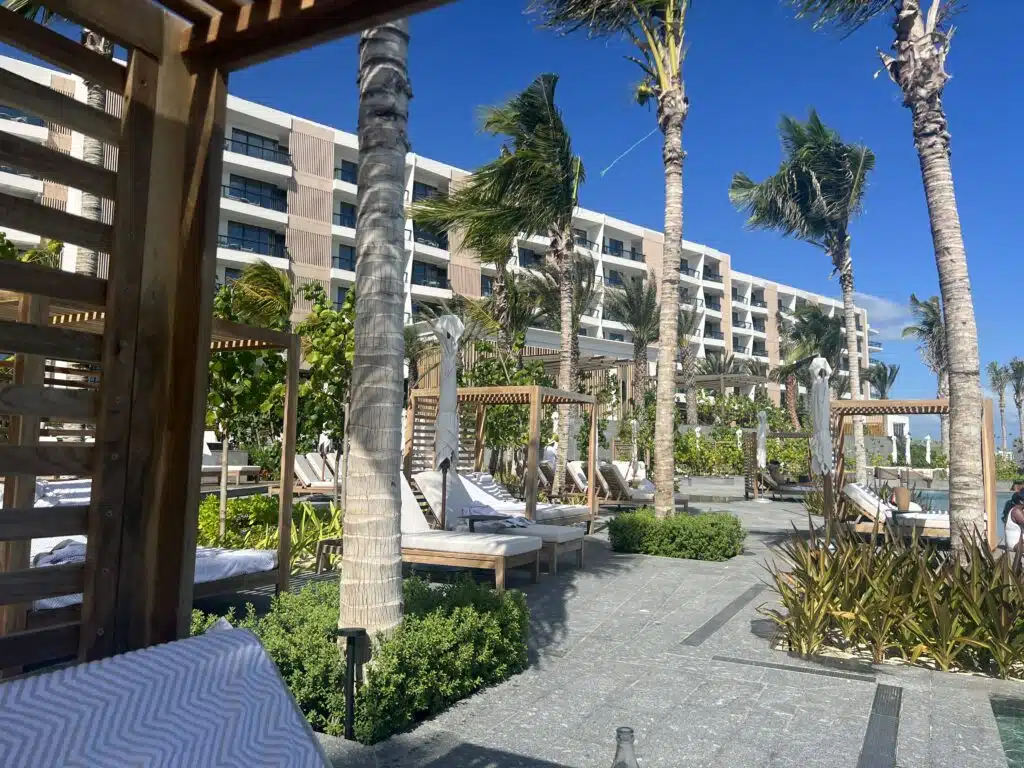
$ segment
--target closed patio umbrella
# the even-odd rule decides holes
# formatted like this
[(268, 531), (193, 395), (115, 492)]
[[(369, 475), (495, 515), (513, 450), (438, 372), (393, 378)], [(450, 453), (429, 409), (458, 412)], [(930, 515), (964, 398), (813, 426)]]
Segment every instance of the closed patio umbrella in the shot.
[[(767, 454), (766, 456), (768, 427), (767, 424), (767, 416), (766, 411), (762, 410), (757, 413), (758, 423), (756, 434), (756, 462), (758, 469), (763, 470), (767, 467)], [(757, 495), (756, 501), (762, 503), (767, 503), (771, 501), (762, 495)], [(755, 474), (755, 485), (757, 482), (757, 477)]]
[(435, 452), (434, 467), (442, 470), (442, 486), (441, 525), (446, 528), (447, 471), (456, 464), (459, 448), (459, 434), (457, 400), (457, 367), (458, 343), (465, 329), (461, 320), (453, 315), (444, 315), (436, 320), (431, 327), (438, 339), (440, 348), (440, 370), (438, 403), (435, 424)]
[(810, 407), (812, 423), (811, 454), (811, 470), (814, 475), (824, 476), (830, 474), (834, 467), (834, 459), (832, 441), (830, 430), (830, 397), (829, 380), (832, 370), (825, 358), (818, 356), (810, 363), (810, 370), (812, 377), (811, 400)]

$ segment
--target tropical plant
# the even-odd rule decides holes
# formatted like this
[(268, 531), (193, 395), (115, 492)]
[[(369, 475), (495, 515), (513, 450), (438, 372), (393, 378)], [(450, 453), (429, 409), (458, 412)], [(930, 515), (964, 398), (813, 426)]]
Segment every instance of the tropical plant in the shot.
[(812, 17), (818, 26), (833, 24), (852, 31), (875, 17), (890, 17), (895, 35), (891, 54), (880, 53), (884, 68), (898, 87), (912, 116), (912, 133), (920, 164), (946, 324), (950, 402), (948, 454), (950, 458), (950, 514), (954, 529), (953, 545), (962, 551), (967, 530), (980, 523), (984, 506), (982, 457), (977, 448), (981, 438), (982, 399), (977, 325), (950, 159), (950, 134), (942, 97), (949, 75), (945, 67), (953, 32), (951, 19), (959, 4), (958, 0), (933, 0), (925, 11), (923, 0), (789, 0), (801, 16)]
[[(683, 64), (687, 48), (684, 39), (689, 0), (534, 0), (532, 8), (540, 14), (545, 26), (563, 33), (586, 32), (594, 36), (612, 37), (625, 36), (634, 44), (637, 54), (626, 58), (639, 67), (641, 75), (635, 94), (640, 106), (655, 103), (657, 124), (663, 135), (662, 155), (665, 179), (664, 247), (661, 280), (661, 309), (659, 339), (675, 339), (678, 334), (679, 282), (683, 227), (683, 127), (689, 108), (683, 75)], [(659, 348), (657, 388), (655, 452), (655, 511), (660, 518), (674, 514), (674, 450), (677, 347), (662, 343)]]
[(791, 334), (792, 324), (779, 316), (778, 321), (778, 346), (780, 364), (771, 370), (769, 375), (772, 381), (782, 384), (785, 388), (785, 404), (792, 429), (798, 431), (802, 428), (798, 410), (799, 388), (796, 370), (791, 365), (795, 359), (796, 344)]
[[(58, 16), (34, 0), (5, 0), (4, 5), (10, 10), (27, 18), (38, 20), (42, 24), (48, 24)], [(109, 59), (113, 57), (113, 43), (110, 39), (82, 26), (80, 36), (80, 42), (86, 49)], [(87, 134), (83, 138), (83, 160), (91, 165), (103, 166), (104, 162), (103, 142)], [(75, 272), (95, 276), (98, 271), (98, 253), (80, 246), (77, 250)], [(107, 90), (103, 85), (86, 80), (85, 85), (87, 94), (86, 101), (87, 105), (102, 112), (107, 112)], [(81, 217), (94, 221), (101, 221), (101, 201), (99, 197), (83, 189), (81, 195)]]
[(32, 263), (52, 269), (60, 269), (63, 253), (63, 243), (56, 240), (48, 240), (40, 247), (32, 248), (22, 252), (8, 239), (4, 233), (0, 231), (0, 260), (16, 260), (28, 263)]
[[(874, 154), (864, 145), (846, 143), (811, 110), (806, 124), (785, 115), (779, 124), (785, 158), (776, 174), (758, 184), (741, 172), (734, 175), (728, 194), (734, 205), (748, 214), (747, 227), (778, 231), (821, 248), (830, 258), (842, 289), (845, 319), (846, 346), (850, 363), (849, 378), (852, 397), (860, 400), (862, 396), (857, 336), (853, 265), (850, 250), (850, 223), (861, 213), (868, 176), (875, 164)], [(866, 482), (866, 460), (862, 416), (855, 416), (853, 428), (858, 481)]]
[(1011, 379), (1011, 371), (1009, 365), (1001, 365), (995, 361), (991, 361), (986, 368), (991, 392), (997, 396), (1000, 417), (1002, 451), (1008, 451), (1008, 443), (1006, 421), (1006, 388), (1009, 384)]
[[(941, 303), (938, 296), (933, 296), (926, 300), (922, 300), (912, 293), (909, 300), (909, 307), (914, 323), (903, 328), (902, 337), (916, 340), (920, 357), (925, 364), (937, 377), (937, 398), (949, 398), (948, 379), (948, 363), (946, 330)], [(940, 421), (942, 447), (948, 454), (950, 436), (949, 417), (942, 414)]]
[(632, 335), (633, 349), (633, 380), (632, 384), (634, 408), (639, 407), (649, 386), (647, 347), (658, 340), (660, 314), (656, 278), (652, 270), (646, 280), (637, 278), (625, 280), (621, 288), (606, 288), (604, 306), (605, 315), (611, 319), (621, 322)]
[[(572, 220), (585, 174), (581, 159), (573, 151), (571, 140), (554, 96), (559, 76), (543, 73), (528, 88), (504, 104), (484, 110), (483, 130), (506, 140), (498, 158), (475, 172), (455, 194), (421, 203), (412, 214), (419, 220), (429, 221), (444, 228), (459, 227), (467, 243), (488, 245), (487, 253), (504, 263), (496, 254), (502, 251), (509, 233), (545, 233), (550, 239), (548, 258), (558, 273), (560, 310), (559, 323), (561, 337), (558, 387), (568, 390), (574, 389), (576, 376), (573, 364), (574, 331), (573, 324), (573, 252)], [(559, 446), (553, 493), (560, 495), (564, 482), (569, 430), (569, 407), (559, 406)]]
[(349, 451), (345, 517), (346, 530), (354, 534), (346, 537), (341, 573), (339, 626), (365, 628), (372, 637), (389, 632), (399, 625), (403, 616), (399, 478), (402, 440), (405, 280), (405, 160), (408, 149), (408, 110), (411, 91), (408, 75), (408, 21), (402, 19), (363, 31), (360, 38), (358, 79), (359, 99), (358, 137), (359, 153), (359, 190), (356, 235), (356, 306), (348, 436)]
[(887, 364), (883, 362), (875, 362), (866, 371), (866, 378), (870, 385), (874, 387), (878, 394), (879, 399), (885, 400), (890, 399), (890, 395), (901, 367), (897, 364)]
[[(712, 351), (706, 351), (705, 356), (697, 365), (697, 371), (698, 375), (707, 376), (722, 376), (734, 374), (740, 372), (740, 367), (732, 354)], [(725, 395), (725, 389), (724, 385), (720, 385), (720, 391)]]
[[(1024, 443), (1024, 359), (1016, 357), (1010, 361), (1009, 366), (1010, 377), (1009, 382), (1013, 395), (1014, 402), (1018, 416), (1018, 429), (1019, 441)], [(1024, 451), (1020, 454), (1024, 457)]]

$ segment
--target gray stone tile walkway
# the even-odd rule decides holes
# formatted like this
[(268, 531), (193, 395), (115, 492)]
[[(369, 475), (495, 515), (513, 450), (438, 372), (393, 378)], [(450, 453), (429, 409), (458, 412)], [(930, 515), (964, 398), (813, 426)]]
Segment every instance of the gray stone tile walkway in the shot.
[(770, 648), (770, 629), (757, 610), (772, 594), (764, 590), (696, 646), (682, 643), (736, 598), (766, 578), (763, 563), (770, 554), (768, 543), (807, 521), (800, 504), (735, 502), (711, 506), (737, 513), (750, 533), (745, 554), (725, 564), (614, 554), (601, 533), (588, 540), (586, 569), (565, 568), (556, 578), (542, 577), (540, 584), (513, 583), (526, 591), (531, 609), (531, 665), (523, 674), (474, 696), (413, 730), (369, 749), (324, 736), (324, 742), (335, 765), (356, 768), (367, 766), (510, 768), (518, 766), (590, 768), (611, 765), (615, 727), (629, 725), (636, 731), (638, 755), (644, 768), (722, 767), (839, 768), (858, 766), (878, 683), (902, 688), (895, 768), (1006, 767), (989, 695), (1024, 697), (1024, 685), (888, 665), (874, 668), (864, 664), (827, 665), (793, 657)]

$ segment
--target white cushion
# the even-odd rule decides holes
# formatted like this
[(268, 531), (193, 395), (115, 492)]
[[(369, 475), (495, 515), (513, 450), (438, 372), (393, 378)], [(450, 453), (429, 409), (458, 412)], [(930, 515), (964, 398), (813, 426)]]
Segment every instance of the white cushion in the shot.
[[(638, 460), (635, 469), (635, 474), (628, 474), (630, 480), (641, 481), (647, 478), (645, 465), (643, 461)], [(630, 471), (631, 461), (625, 461), (615, 460), (610, 463), (617, 468), (621, 475), (625, 478)]]
[(502, 556), (512, 556), (532, 552), (540, 549), (544, 543), (539, 537), (498, 534), (439, 531), (431, 531), (423, 533), (402, 534), (402, 549), (419, 549), (440, 552)]
[(503, 501), (512, 502), (517, 501), (507, 489), (495, 480), (493, 476), (484, 472), (459, 473), (467, 490), (473, 498), (478, 499), (471, 484), (479, 491), (490, 497)]
[(578, 490), (583, 491), (587, 490), (587, 474), (581, 461), (571, 461), (566, 464), (567, 469), (577, 486)]
[[(466, 509), (475, 505), (456, 472), (449, 471), (448, 476), (446, 504), (446, 521), (449, 527), (453, 527)], [(435, 515), (440, 517), (441, 507), (442, 472), (438, 470), (417, 473), (413, 478)]]
[(887, 519), (891, 516), (893, 508), (883, 500), (872, 494), (863, 486), (857, 483), (850, 483), (843, 487), (843, 494), (859, 509), (870, 516), (877, 517), (881, 516)]
[(508, 528), (500, 529), (500, 533), (519, 536), (532, 536), (539, 537), (544, 543), (563, 543), (584, 538), (584, 528), (572, 526), (533, 524), (523, 528)]
[(535, 515), (535, 520), (539, 522), (572, 516), (579, 517), (590, 517), (590, 508), (586, 506), (564, 505), (544, 505), (537, 508)]
[[(490, 508), (499, 513), (516, 514), (525, 513), (526, 503), (515, 500), (495, 482), (491, 476), (481, 473), (472, 473), (458, 476), (458, 480), (451, 483), (458, 482), (469, 498), (471, 504), (475, 502)], [(439, 489), (440, 483), (439, 477), (436, 481)], [(453, 507), (449, 499), (449, 509)], [(438, 497), (438, 506), (440, 501)]]
[(401, 530), (403, 535), (430, 531), (431, 529), (404, 473), (400, 470), (401, 494)]
[(901, 523), (909, 523), (926, 526), (930, 528), (940, 528), (949, 529), (950, 525), (950, 519), (947, 513), (909, 512), (897, 515), (897, 521)]

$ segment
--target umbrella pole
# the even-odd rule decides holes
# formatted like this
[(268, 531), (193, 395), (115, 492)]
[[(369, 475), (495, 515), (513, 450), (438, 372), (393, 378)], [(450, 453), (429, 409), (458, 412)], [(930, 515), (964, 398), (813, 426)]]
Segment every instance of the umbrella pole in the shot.
[(446, 511), (447, 489), (447, 476), (450, 464), (450, 459), (445, 459), (441, 465), (442, 473), (442, 483), (441, 506), (440, 522), (442, 530), (446, 530)]

